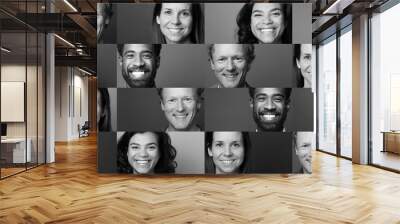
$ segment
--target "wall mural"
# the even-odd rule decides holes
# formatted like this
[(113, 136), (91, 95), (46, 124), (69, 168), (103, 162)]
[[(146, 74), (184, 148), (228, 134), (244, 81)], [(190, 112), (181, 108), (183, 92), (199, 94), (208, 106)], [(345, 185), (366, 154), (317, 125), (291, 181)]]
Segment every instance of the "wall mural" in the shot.
[(313, 122), (314, 104), (312, 87), (313, 81), (311, 66), (311, 4), (303, 3), (284, 4), (279, 3), (122, 3), (99, 3), (97, 7), (98, 75), (97, 109), (98, 135), (98, 172), (103, 173), (159, 174), (208, 174), (271, 173), (311, 173), (311, 150), (313, 139)]

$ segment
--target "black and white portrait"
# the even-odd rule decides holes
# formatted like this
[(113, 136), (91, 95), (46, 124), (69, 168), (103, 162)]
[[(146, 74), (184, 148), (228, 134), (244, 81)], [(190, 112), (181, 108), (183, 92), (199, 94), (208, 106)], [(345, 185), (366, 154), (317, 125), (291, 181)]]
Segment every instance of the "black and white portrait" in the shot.
[(312, 151), (311, 151), (313, 143), (313, 133), (311, 132), (293, 132), (293, 141), (292, 146), (296, 155), (297, 160), (299, 161), (301, 166), (298, 170), (294, 170), (295, 173), (300, 173), (311, 174), (312, 172)]
[(160, 54), (162, 45), (158, 44), (117, 44), (118, 52), (120, 57), (120, 61), (121, 75), (118, 75), (118, 87), (123, 88), (150, 88), (155, 87), (155, 80), (160, 63)]
[(311, 22), (311, 4), (267, 3), (255, 2), (257, 3), (213, 3), (205, 4), (205, 35), (206, 43), (241, 43), (252, 44), (261, 43), (276, 44), (311, 43), (311, 35), (312, 31)]
[(211, 88), (232, 88), (247, 87), (249, 86), (246, 80), (247, 72), (249, 71), (251, 64), (255, 57), (254, 52), (254, 45), (250, 44), (209, 44), (208, 47), (208, 60), (209, 60), (211, 69), (212, 69), (217, 80), (217, 83), (211, 86)]
[(236, 21), (238, 26), (237, 37), (238, 43), (271, 43), (275, 44), (284, 43), (291, 43), (292, 39), (292, 10), (291, 4), (275, 3), (246, 3), (240, 10), (237, 16)]
[(202, 4), (198, 3), (157, 3), (154, 7), (152, 22), (153, 30), (153, 43), (172, 44), (193, 44), (204, 43), (204, 17)]
[(170, 136), (166, 133), (162, 132), (156, 132), (146, 131), (144, 132), (125, 132), (120, 138), (118, 142), (117, 164), (118, 172), (122, 173), (143, 174), (151, 174), (174, 173), (177, 165), (175, 161), (176, 154), (176, 150), (171, 144)]
[(125, 131), (149, 130), (160, 131), (197, 131), (204, 130), (204, 110), (202, 94), (204, 90), (193, 88), (133, 88), (135, 89), (120, 88), (118, 91), (118, 131)]
[[(292, 131), (308, 131), (312, 130), (313, 120), (313, 95), (309, 89), (274, 88), (249, 88), (250, 104), (252, 111), (253, 119), (257, 126), (256, 132), (271, 131), (283, 132)], [(302, 119), (298, 119), (300, 115)]]
[(313, 81), (312, 72), (312, 45), (310, 44), (296, 44), (294, 48), (294, 57), (294, 61), (296, 65), (297, 69), (296, 78), (296, 86), (299, 87), (308, 88), (312, 88), (312, 79)]
[(115, 40), (115, 31), (116, 23), (114, 14), (115, 8), (114, 10), (113, 4), (107, 3), (100, 3), (98, 4), (97, 5), (97, 42), (100, 43), (113, 43)]
[(293, 84), (296, 78), (296, 70), (293, 64), (293, 45), (289, 44), (207, 44), (208, 59), (210, 63), (208, 73), (204, 78), (206, 83), (205, 86), (211, 88), (268, 87), (279, 87), (286, 88), (297, 87)]
[(159, 88), (158, 92), (160, 99), (161, 109), (163, 112), (167, 121), (168, 121), (168, 126), (165, 131), (169, 132), (172, 131), (201, 131), (203, 126), (195, 123), (196, 119), (195, 119), (202, 106), (202, 97), (203, 89), (199, 88)]
[(250, 102), (250, 106), (252, 109), (253, 118), (257, 126), (256, 132), (269, 131), (285, 131), (284, 125), (287, 117), (288, 112), (290, 108), (290, 102), (291, 88), (249, 88)]
[(245, 173), (248, 166), (248, 162), (251, 151), (251, 144), (249, 134), (246, 132), (206, 132), (205, 137), (205, 172), (208, 174), (236, 174)]
[(183, 174), (232, 175), (258, 173), (311, 173), (311, 146), (310, 135), (313, 131), (314, 102), (312, 89), (311, 42), (311, 4), (292, 4), (276, 2), (245, 2), (217, 3), (179, 2), (169, 1), (131, 4), (124, 0), (125, 3), (97, 3), (97, 79), (98, 171), (102, 173), (120, 173), (140, 175)]
[(114, 88), (98, 88), (97, 93), (97, 123), (98, 131), (111, 131), (116, 130), (116, 122), (117, 118), (116, 109), (116, 101), (117, 97), (116, 95), (117, 90)]

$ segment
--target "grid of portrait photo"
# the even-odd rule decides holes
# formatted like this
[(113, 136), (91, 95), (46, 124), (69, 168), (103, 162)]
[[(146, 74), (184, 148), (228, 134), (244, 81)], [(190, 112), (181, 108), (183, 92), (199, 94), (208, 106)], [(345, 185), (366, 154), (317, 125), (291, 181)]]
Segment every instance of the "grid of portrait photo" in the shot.
[(311, 3), (183, 3), (97, 3), (97, 77), (98, 81), (97, 104), (98, 139), (98, 173), (121, 173), (143, 175), (201, 174), (210, 175), (229, 175), (259, 173), (311, 173), (311, 149), (313, 144), (314, 118), (314, 98), (312, 69), (311, 20)]

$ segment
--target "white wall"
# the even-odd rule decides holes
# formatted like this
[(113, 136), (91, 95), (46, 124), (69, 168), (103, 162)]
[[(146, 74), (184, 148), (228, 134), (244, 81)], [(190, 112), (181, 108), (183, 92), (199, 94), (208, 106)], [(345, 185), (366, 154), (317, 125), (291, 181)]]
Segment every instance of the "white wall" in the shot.
[[(79, 138), (78, 128), (78, 124), (83, 125), (85, 121), (88, 121), (88, 78), (76, 68), (68, 67), (56, 67), (55, 114), (56, 126), (55, 141), (67, 141)], [(79, 105), (81, 106), (81, 112), (80, 114)], [(79, 103), (79, 99), (82, 101)]]

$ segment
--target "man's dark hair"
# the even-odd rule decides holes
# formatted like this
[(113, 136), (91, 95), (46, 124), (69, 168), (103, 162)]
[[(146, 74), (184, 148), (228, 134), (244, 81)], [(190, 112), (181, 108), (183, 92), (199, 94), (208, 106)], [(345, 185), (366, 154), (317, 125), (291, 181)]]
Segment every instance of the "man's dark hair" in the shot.
[[(290, 88), (277, 88), (279, 89), (283, 89), (285, 94), (285, 98), (286, 100), (290, 98), (291, 93), (292, 89)], [(254, 95), (255, 91), (256, 88), (250, 87), (248, 89), (250, 97), (253, 99), (254, 99)]]
[[(255, 58), (255, 52), (254, 54), (255, 49), (253, 44), (241, 44), (243, 48), (245, 54), (246, 60), (248, 64), (251, 64), (252, 62)], [(215, 44), (209, 44), (208, 46), (207, 44), (208, 54), (209, 60), (212, 60), (212, 56), (214, 52), (214, 48)]]
[[(192, 89), (196, 89), (196, 93), (199, 99), (203, 98), (202, 97), (203, 91), (204, 93), (204, 88), (194, 88)], [(161, 100), (162, 98), (162, 92), (164, 88), (157, 88), (157, 92), (160, 98)]]
[[(155, 57), (159, 57), (160, 55), (161, 50), (162, 46), (161, 44), (150, 44), (148, 45), (152, 45), (153, 49), (153, 53)], [(123, 55), (124, 45), (126, 44), (118, 44), (117, 47), (118, 51), (120, 56), (122, 57)]]

